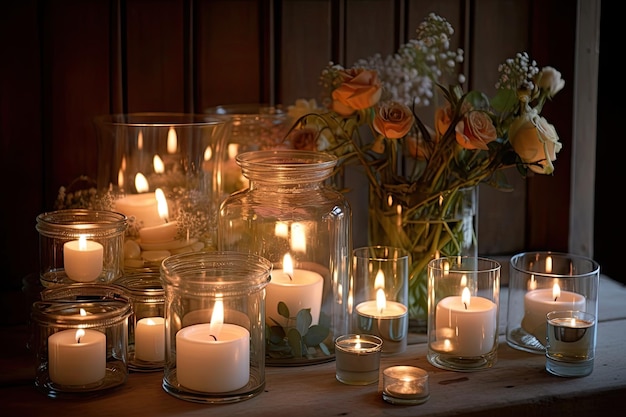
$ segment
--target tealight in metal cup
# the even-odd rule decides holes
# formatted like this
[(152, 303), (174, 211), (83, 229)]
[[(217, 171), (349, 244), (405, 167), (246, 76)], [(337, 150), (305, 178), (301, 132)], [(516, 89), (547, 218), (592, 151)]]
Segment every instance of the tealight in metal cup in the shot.
[(547, 324), (546, 353), (546, 370), (552, 374), (564, 377), (577, 377), (586, 376), (592, 373), (594, 364), (597, 331), (596, 318), (593, 314), (580, 311), (553, 311), (546, 314)]

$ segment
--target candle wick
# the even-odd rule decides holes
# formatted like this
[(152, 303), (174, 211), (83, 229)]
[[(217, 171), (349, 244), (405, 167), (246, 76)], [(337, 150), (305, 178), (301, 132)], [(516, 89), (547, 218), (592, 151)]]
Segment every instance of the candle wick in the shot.
[(465, 310), (467, 310), (467, 303), (464, 302), (463, 305), (464, 303)]
[(558, 298), (559, 297), (555, 297), (554, 301), (556, 302)]
[(291, 282), (293, 280), (292, 275), (292, 274), (287, 273), (286, 274), (289, 278)]
[(216, 340), (217, 342), (217, 340), (216, 336), (215, 336), (211, 334), (209, 336), (213, 338), (215, 342)]

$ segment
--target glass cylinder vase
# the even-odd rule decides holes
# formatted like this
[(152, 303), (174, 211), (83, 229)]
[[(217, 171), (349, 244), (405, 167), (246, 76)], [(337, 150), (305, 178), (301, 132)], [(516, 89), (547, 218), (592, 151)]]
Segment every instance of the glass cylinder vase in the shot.
[(396, 201), (390, 196), (380, 196), (370, 187), (368, 234), (370, 245), (383, 245), (401, 248), (410, 253), (409, 284), (409, 326), (412, 332), (426, 333), (428, 308), (427, 304), (428, 294), (427, 266), (429, 261), (435, 258), (451, 256), (477, 256), (478, 243), (477, 239), (478, 191), (477, 187), (464, 188), (449, 192), (445, 192), (430, 198), (415, 199), (409, 206), (406, 201)]
[(272, 279), (267, 288), (266, 313), (266, 357), (268, 365), (283, 366), (295, 366), (313, 364), (334, 360), (334, 339), (348, 330), (347, 305), (351, 250), (351, 227), (350, 208), (343, 195), (323, 183), (332, 174), (337, 157), (322, 153), (309, 151), (275, 150), (242, 153), (236, 157), (244, 174), (250, 181), (249, 188), (233, 194), (223, 202), (219, 214), (218, 244), (220, 249), (252, 253), (269, 259), (274, 265)]
[(163, 385), (164, 390), (175, 397), (192, 402), (217, 404), (237, 402), (251, 398), (261, 393), (265, 386), (264, 324), (265, 306), (265, 290), (273, 267), (269, 261), (259, 256), (237, 252), (215, 251), (211, 252), (193, 252), (169, 256), (163, 262), (161, 268), (161, 279), (165, 294), (165, 359)]
[(160, 263), (165, 257), (183, 252), (215, 249), (217, 207), (221, 199), (221, 167), (225, 150), (223, 141), (228, 124), (226, 119), (193, 114), (165, 113), (130, 113), (98, 116), (94, 121), (98, 140), (98, 172), (97, 183), (98, 201), (102, 208), (116, 211), (127, 215), (129, 224), (124, 245), (124, 268), (131, 271), (150, 270), (158, 272)]

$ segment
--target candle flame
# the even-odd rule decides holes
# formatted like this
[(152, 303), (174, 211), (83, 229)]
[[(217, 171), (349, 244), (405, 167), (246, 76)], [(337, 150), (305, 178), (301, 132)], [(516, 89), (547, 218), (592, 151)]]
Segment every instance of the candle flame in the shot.
[(467, 310), (470, 304), (470, 292), (468, 287), (464, 287), (462, 292), (462, 296), (461, 298), (466, 310)]
[(288, 225), (286, 222), (278, 221), (275, 226), (275, 235), (278, 237), (282, 237), (287, 238), (289, 233), (288, 230)]
[(383, 272), (379, 269), (376, 275), (374, 283), (374, 288), (377, 289), (384, 289), (385, 287), (385, 277)]
[(553, 295), (554, 301), (558, 301), (557, 300), (560, 296), (561, 291), (560, 290), (560, 285), (559, 287), (558, 283), (555, 283), (553, 287)]
[(215, 302), (210, 323), (209, 330), (212, 337), (217, 341), (223, 325), (224, 321), (224, 309), (222, 297), (218, 296)]
[(164, 192), (159, 188), (158, 187), (155, 191), (155, 197), (157, 201), (157, 205), (159, 216), (168, 223), (168, 219), (169, 215), (167, 201)]
[(170, 127), (168, 132), (167, 143), (167, 152), (170, 154), (174, 154), (177, 150), (177, 136), (175, 131), (173, 127)]
[(306, 226), (300, 223), (293, 223), (291, 226), (291, 249), (294, 251), (306, 252)]
[(466, 287), (467, 285), (467, 277), (464, 273), (461, 278), (461, 283), (460, 281), (461, 286)]
[(361, 349), (360, 336), (361, 335), (356, 335), (355, 339), (357, 340), (356, 344), (355, 345), (355, 349), (359, 350)]
[(528, 286), (530, 290), (535, 290), (537, 287), (537, 283), (534, 274), (532, 274)]
[(289, 253), (288, 253), (284, 255), (283, 262), (283, 272), (289, 276), (290, 280), (292, 280), (292, 276), (294, 271), (293, 262), (291, 257)]
[(137, 146), (139, 150), (142, 150), (143, 148), (143, 132), (140, 130), (138, 134), (137, 142)]
[(239, 153), (239, 147), (240, 145), (236, 143), (229, 143), (227, 149), (228, 159), (234, 160)]
[(165, 170), (164, 164), (163, 160), (158, 156), (160, 155), (154, 155), (153, 160), (153, 164), (154, 172), (158, 174), (163, 174)]
[(81, 235), (83, 234), (79, 235), (79, 240), (78, 247), (79, 251), (83, 251), (87, 249), (87, 240), (86, 235)]
[(75, 338), (76, 342), (79, 343), (81, 342), (81, 339), (85, 336), (85, 332), (83, 329), (79, 329), (76, 331)]
[(386, 307), (386, 299), (384, 290), (380, 287), (377, 291), (376, 296), (376, 301), (377, 309), (382, 313)]
[(79, 311), (80, 316), (87, 316), (87, 314), (86, 310), (85, 310), (82, 308), (80, 308)]
[(207, 146), (204, 152), (203, 157), (204, 161), (208, 161), (211, 160), (212, 156), (212, 149), (210, 145), (208, 146)]
[(135, 177), (135, 187), (138, 193), (141, 193), (149, 191), (149, 187), (148, 182), (145, 176), (141, 173), (137, 173)]
[(576, 320), (573, 316), (570, 320), (570, 326), (572, 327), (576, 327)]
[(546, 262), (545, 269), (546, 273), (552, 273), (553, 265), (553, 261), (551, 256), (549, 256), (546, 258)]

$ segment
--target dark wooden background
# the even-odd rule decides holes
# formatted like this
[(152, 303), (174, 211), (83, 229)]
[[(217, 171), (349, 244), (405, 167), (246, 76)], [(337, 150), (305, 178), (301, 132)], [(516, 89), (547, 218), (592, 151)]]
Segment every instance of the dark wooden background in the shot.
[(479, 253), (486, 255), (501, 255), (532, 249), (569, 250), (572, 139), (577, 1), (557, 0), (124, 0), (8, 0), (0, 5), (0, 36), (3, 45), (0, 61), (0, 129), (3, 179), (1, 259), (3, 271), (0, 286), (3, 291), (20, 290), (24, 276), (38, 272), (38, 234), (34, 228), (37, 214), (52, 209), (60, 186), (66, 186), (82, 174), (95, 178), (98, 159), (93, 118), (99, 114), (150, 111), (200, 112), (219, 104), (264, 103), (291, 104), (299, 97), (317, 98), (319, 72), (330, 61), (347, 65), (375, 53), (390, 54), (414, 35), (417, 26), (430, 10), (447, 18), (457, 30), (451, 43), (465, 50), (468, 86), (493, 93), (498, 63), (526, 49), (540, 66), (551, 65), (561, 70), (567, 86), (542, 112), (555, 125), (564, 146), (557, 159), (555, 176), (536, 176), (523, 181), (514, 171), (509, 176), (517, 191), (507, 194), (482, 187), (480, 192)]

